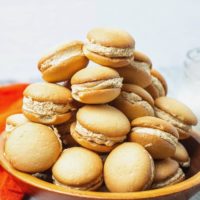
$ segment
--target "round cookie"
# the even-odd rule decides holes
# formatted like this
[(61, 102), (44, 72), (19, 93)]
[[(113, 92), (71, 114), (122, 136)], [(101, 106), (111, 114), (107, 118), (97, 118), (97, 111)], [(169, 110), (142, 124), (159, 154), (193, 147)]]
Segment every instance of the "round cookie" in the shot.
[(172, 159), (176, 160), (180, 165), (180, 166), (185, 167), (189, 167), (190, 165), (190, 158), (188, 153), (184, 146), (179, 142), (176, 147), (176, 149), (175, 153), (172, 157)]
[(134, 60), (128, 65), (124, 67), (118, 68), (116, 69), (120, 75), (120, 76), (124, 78), (124, 83), (135, 84), (139, 86), (144, 88), (151, 84), (152, 79), (151, 78), (150, 70), (152, 65), (151, 60), (144, 54), (138, 51), (134, 51)]
[(81, 190), (94, 190), (101, 186), (103, 182), (103, 164), (101, 159), (100, 156), (93, 152), (88, 150), (81, 147), (73, 147), (71, 148), (65, 149), (58, 160), (57, 160), (52, 169), (53, 178), (56, 185), (60, 185), (60, 186)]
[(15, 128), (25, 123), (30, 122), (21, 112), (20, 114), (16, 114), (10, 115), (11, 116), (7, 117), (6, 122), (6, 127), (5, 129), (7, 133), (8, 133), (12, 132)]
[(144, 190), (149, 188), (154, 178), (154, 164), (153, 160), (148, 152), (140, 145), (136, 143), (127, 142), (122, 144), (117, 147), (110, 153), (106, 159), (104, 167), (104, 178), (106, 186), (110, 192), (131, 192)]
[(133, 54), (135, 45), (135, 42), (132, 36), (126, 32), (122, 30), (118, 29), (104, 28), (95, 28), (91, 30), (90, 30), (87, 35), (87, 41), (83, 48), (84, 53), (88, 59), (89, 59), (101, 65), (116, 68), (128, 65), (133, 58)]
[(169, 97), (160, 97), (155, 100), (155, 112), (156, 116), (170, 123), (176, 127), (179, 133), (179, 137), (180, 139), (184, 139), (190, 137), (190, 133), (192, 126), (197, 124), (197, 119), (193, 112), (192, 112), (190, 108), (189, 108), (184, 104), (179, 101)]
[(47, 55), (41, 58), (38, 64), (38, 69), (41, 71), (43, 79), (48, 82), (58, 82), (65, 81), (71, 78), (73, 75), (75, 73), (81, 69), (87, 66), (88, 62), (88, 60), (84, 55), (82, 51), (83, 45), (84, 44), (80, 41), (75, 41), (71, 42), (61, 46), (54, 51)]
[(184, 180), (185, 179), (185, 175), (177, 162), (169, 158), (168, 159), (155, 161), (155, 175), (154, 180), (152, 186), (153, 189), (161, 188), (164, 187), (178, 183)]
[(36, 83), (29, 85), (24, 91), (23, 105), (22, 109), (25, 116), (30, 120), (34, 122), (50, 125), (54, 125), (63, 123), (69, 120), (71, 116), (71, 111), (72, 109), (71, 104), (72, 98), (70, 90), (62, 86), (50, 83)]
[(151, 117), (147, 116), (148, 117), (144, 117), (138, 118), (132, 121), (131, 124), (133, 128), (130, 134), (129, 140), (133, 142), (136, 142), (144, 146), (154, 159), (162, 159), (167, 158), (174, 155), (175, 154), (176, 146), (177, 142), (178, 144), (178, 133), (175, 127), (165, 121), (155, 117)]
[(106, 67), (88, 67), (79, 71), (72, 77), (71, 81), (72, 95), (74, 99), (80, 102), (90, 104), (100, 104), (109, 102), (113, 100), (118, 96), (119, 96), (121, 90), (123, 78), (120, 77), (118, 73), (114, 70), (110, 68)]
[(162, 96), (166, 96), (167, 94), (168, 89), (166, 80), (165, 79), (162, 75), (162, 74), (157, 71), (158, 70), (152, 69), (151, 72), (152, 79), (152, 83), (147, 87), (145, 88), (151, 95), (154, 99), (155, 99)]
[(62, 150), (62, 146), (60, 140), (57, 135), (57, 133), (51, 128), (47, 126), (30, 122), (28, 122), (16, 128), (12, 131), (5, 144), (5, 156), (12, 166), (18, 170), (29, 173), (33, 173), (42, 172), (50, 168), (58, 158)]
[(131, 120), (132, 120), (139, 117), (148, 116), (154, 116), (154, 110), (153, 105), (154, 107), (154, 101), (150, 94), (147, 91), (140, 87), (136, 85), (130, 84), (123, 84), (122, 90), (120, 95), (113, 103), (113, 105), (117, 107), (119, 109)]
[(77, 121), (71, 125), (71, 134), (74, 139), (82, 146), (89, 149), (99, 152), (110, 152), (117, 145), (125, 140), (128, 133), (130, 129), (130, 124), (126, 116), (122, 112), (115, 108), (111, 106), (107, 105), (87, 105), (78, 110), (77, 115)]
[(70, 120), (64, 123), (57, 125), (54, 126), (57, 130), (61, 140), (64, 148), (66, 147), (66, 148), (74, 146), (78, 146), (79, 145), (73, 138), (70, 133), (70, 127), (72, 123), (76, 121), (76, 119), (75, 112), (70, 119)]

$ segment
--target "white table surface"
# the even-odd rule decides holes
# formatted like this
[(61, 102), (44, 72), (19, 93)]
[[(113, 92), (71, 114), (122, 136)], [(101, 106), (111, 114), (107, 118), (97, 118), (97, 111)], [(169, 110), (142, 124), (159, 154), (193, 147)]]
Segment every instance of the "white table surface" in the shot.
[(179, 87), (182, 83), (182, 68), (185, 55), (188, 50), (196, 47), (200, 47), (200, 0), (194, 0), (187, 1), (179, 0), (168, 0), (164, 1), (158, 0), (125, 0), (121, 1), (117, 0), (45, 0), (34, 0), (30, 1), (24, 0), (13, 1), (9, 0), (6, 1), (0, 0), (0, 83), (10, 81), (16, 81), (21, 82), (26, 81), (30, 82), (40, 80), (40, 74), (37, 69), (37, 61), (43, 54), (58, 45), (74, 39), (85, 40), (85, 36), (88, 30), (94, 27), (100, 26), (117, 27), (124, 29), (131, 33), (135, 37), (136, 43), (136, 49), (143, 51), (152, 59), (154, 66), (158, 69), (165, 75), (169, 85), (169, 94), (172, 96), (177, 96)]

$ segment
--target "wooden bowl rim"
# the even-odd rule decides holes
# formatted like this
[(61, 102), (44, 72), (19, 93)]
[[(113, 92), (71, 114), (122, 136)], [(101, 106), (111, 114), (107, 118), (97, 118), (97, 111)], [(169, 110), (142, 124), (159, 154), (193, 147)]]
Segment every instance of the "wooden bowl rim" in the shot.
[(200, 184), (200, 172), (180, 183), (170, 186), (164, 188), (144, 191), (137, 192), (123, 193), (98, 192), (90, 191), (82, 191), (55, 185), (51, 183), (41, 180), (29, 174), (21, 172), (13, 168), (10, 164), (6, 159), (4, 155), (5, 134), (4, 136), (4, 134), (0, 136), (0, 165), (9, 173), (14, 177), (27, 184), (33, 186), (37, 188), (56, 193), (64, 194), (69, 196), (80, 197), (92, 198), (101, 199), (114, 199), (118, 200), (127, 199), (138, 199), (151, 198), (164, 196), (169, 195), (187, 190)]

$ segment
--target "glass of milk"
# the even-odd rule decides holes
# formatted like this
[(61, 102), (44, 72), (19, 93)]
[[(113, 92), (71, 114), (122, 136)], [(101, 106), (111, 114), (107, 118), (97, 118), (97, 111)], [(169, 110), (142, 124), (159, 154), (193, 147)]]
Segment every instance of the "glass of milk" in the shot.
[(191, 108), (198, 118), (199, 123), (198, 124), (195, 129), (200, 131), (200, 47), (198, 48), (192, 49), (187, 52), (186, 57), (184, 64), (183, 77), (182, 82), (182, 86), (179, 92), (178, 99), (179, 99)]

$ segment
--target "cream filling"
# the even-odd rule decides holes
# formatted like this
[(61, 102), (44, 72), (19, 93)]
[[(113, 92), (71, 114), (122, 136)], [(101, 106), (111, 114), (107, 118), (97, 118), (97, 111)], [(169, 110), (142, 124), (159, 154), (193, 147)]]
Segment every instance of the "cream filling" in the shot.
[(187, 132), (191, 130), (191, 126), (189, 125), (187, 125), (180, 121), (180, 120), (165, 112), (156, 107), (155, 108), (155, 112), (156, 116), (164, 120), (165, 120), (170, 123), (176, 127), (177, 127), (184, 130), (184, 131), (188, 131)]
[(151, 135), (155, 135), (163, 139), (169, 143), (174, 146), (176, 146), (178, 142), (178, 139), (172, 135), (164, 131), (152, 128), (140, 127), (135, 127), (131, 129), (133, 130), (132, 131), (138, 134), (143, 133)]
[(150, 154), (149, 153), (149, 157), (151, 161), (151, 176), (149, 182), (144, 186), (143, 190), (149, 189), (153, 181), (155, 172), (155, 167), (154, 162)]
[(80, 84), (76, 84), (71, 86), (72, 90), (73, 95), (74, 94), (78, 94), (80, 92), (84, 92), (94, 90), (106, 89), (113, 88), (121, 88), (122, 86), (122, 84), (123, 78), (114, 78), (112, 79), (96, 81)]
[(150, 104), (146, 101), (142, 100), (142, 98), (136, 94), (132, 92), (128, 92), (122, 91), (121, 94), (122, 98), (126, 100), (132, 104), (136, 104), (136, 103), (141, 105), (141, 106), (145, 107), (145, 109), (149, 111), (152, 115), (154, 114), (154, 110)]
[(91, 131), (90, 131), (85, 128), (77, 121), (75, 128), (75, 129), (77, 132), (79, 134), (85, 139), (88, 141), (89, 141), (102, 145), (108, 146), (112, 146), (117, 143), (123, 142), (126, 138), (126, 136), (114, 137), (108, 137), (104, 135), (99, 133), (95, 133)]
[(139, 101), (142, 101), (142, 98), (136, 94), (132, 92), (128, 92), (122, 91), (121, 94), (122, 97), (126, 100), (133, 104)]
[(60, 144), (61, 150), (62, 152), (62, 142), (60, 138), (61, 138), (56, 127), (55, 129), (55, 126), (51, 125), (53, 126), (49, 126), (53, 131), (56, 136), (57, 137)]
[(152, 188), (159, 188), (174, 184), (178, 182), (183, 179), (184, 179), (185, 175), (182, 170), (183, 169), (179, 168), (174, 176), (170, 177), (170, 178), (158, 183), (154, 183), (152, 186)]
[(183, 167), (189, 167), (190, 165), (190, 158), (189, 160), (185, 162), (180, 162), (179, 160), (179, 164)]
[(89, 183), (82, 186), (76, 187), (78, 186), (72, 186), (66, 185), (56, 180), (54, 176), (52, 176), (52, 177), (54, 181), (53, 181), (55, 185), (57, 185), (68, 188), (79, 190), (92, 190), (96, 187), (101, 185), (103, 182), (103, 176), (98, 177), (95, 181)]
[(15, 128), (16, 127), (10, 124), (6, 124), (5, 131), (8, 132), (12, 132)]
[(40, 115), (48, 115), (46, 116), (61, 114), (67, 113), (71, 108), (69, 104), (55, 104), (52, 102), (40, 102), (36, 101), (29, 97), (24, 97), (23, 100), (23, 110)]
[(49, 67), (57, 65), (72, 57), (77, 56), (82, 54), (82, 53), (81, 49), (70, 48), (62, 52), (56, 54), (50, 58), (45, 61), (45, 62), (41, 64), (40, 69), (42, 71), (43, 71), (49, 68)]
[(159, 96), (164, 96), (165, 94), (165, 90), (162, 84), (156, 77), (152, 76), (152, 83), (157, 90), (158, 90), (159, 94)]
[(111, 47), (107, 47), (97, 44), (89, 42), (88, 41), (85, 45), (85, 48), (89, 51), (105, 56), (113, 58), (111, 57), (131, 57), (133, 55), (134, 49), (132, 48), (121, 48)]
[(136, 61), (134, 59), (131, 63), (131, 66), (139, 70), (145, 71), (146, 73), (150, 74), (150, 65), (148, 63)]

